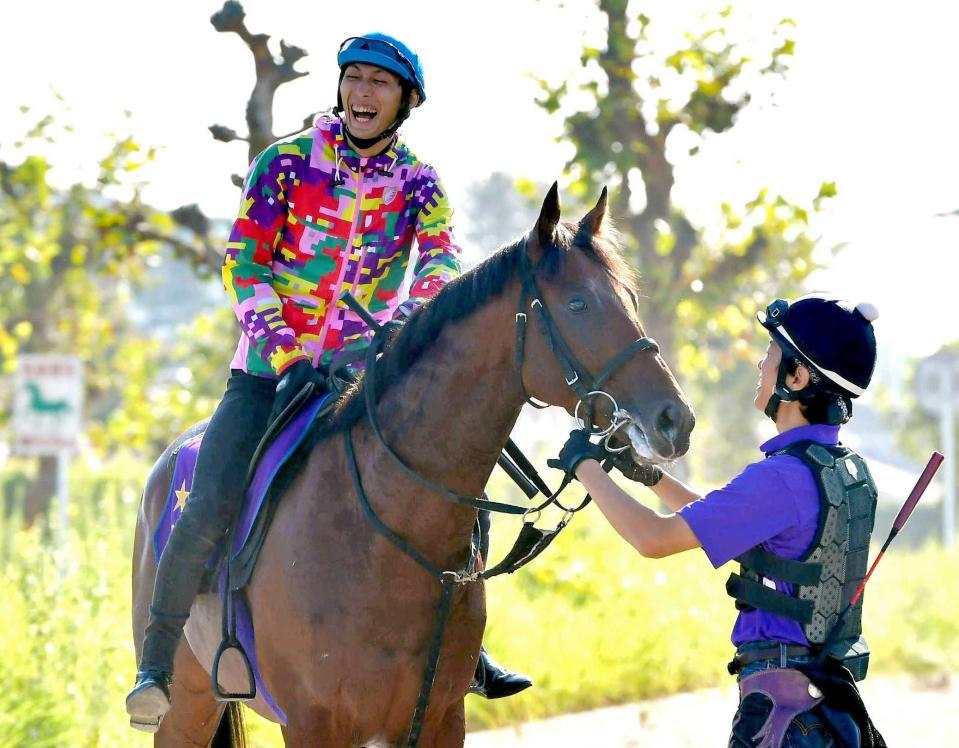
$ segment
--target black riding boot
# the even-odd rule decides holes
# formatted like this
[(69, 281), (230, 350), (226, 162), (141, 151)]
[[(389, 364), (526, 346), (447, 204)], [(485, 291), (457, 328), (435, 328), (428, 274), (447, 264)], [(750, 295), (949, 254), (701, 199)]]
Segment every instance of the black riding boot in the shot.
[(504, 698), (518, 693), (532, 686), (533, 682), (528, 676), (510, 671), (500, 665), (490, 657), (485, 647), (481, 647), (479, 660), (473, 682), (468, 692), (480, 695), (488, 699)]
[[(488, 699), (493, 699), (511, 696), (533, 685), (532, 680), (527, 676), (509, 671), (501, 666), (492, 659), (482, 646), (474, 680), (468, 692), (483, 696)], [(480, 510), (473, 536), (473, 543), (478, 545), (484, 561), (488, 568), (489, 538), (491, 512)]]
[(206, 561), (217, 541), (193, 530), (185, 520), (188, 514), (184, 511), (164, 551), (157, 571), (153, 599), (150, 606), (150, 621), (145, 631), (143, 647), (136, 683), (126, 700), (126, 707), (132, 727), (149, 732), (156, 732), (163, 716), (170, 707), (170, 687), (172, 680), (174, 656), (194, 599), (200, 586)]
[(202, 582), (206, 560), (233, 522), (239, 510), (248, 467), (260, 439), (265, 431), (275, 393), (275, 381), (234, 371), (223, 398), (205, 432), (197, 460), (193, 485), (185, 508), (175, 526), (159, 563), (136, 683), (125, 702), (133, 727), (155, 733), (163, 716), (169, 708), (174, 656), (194, 599)]

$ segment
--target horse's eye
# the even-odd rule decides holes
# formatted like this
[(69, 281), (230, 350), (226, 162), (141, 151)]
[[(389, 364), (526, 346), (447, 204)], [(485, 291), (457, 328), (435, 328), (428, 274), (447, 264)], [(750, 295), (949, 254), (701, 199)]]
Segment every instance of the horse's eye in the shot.
[(586, 302), (579, 298), (574, 298), (569, 301), (568, 305), (570, 310), (574, 312), (581, 312), (585, 311), (588, 307)]

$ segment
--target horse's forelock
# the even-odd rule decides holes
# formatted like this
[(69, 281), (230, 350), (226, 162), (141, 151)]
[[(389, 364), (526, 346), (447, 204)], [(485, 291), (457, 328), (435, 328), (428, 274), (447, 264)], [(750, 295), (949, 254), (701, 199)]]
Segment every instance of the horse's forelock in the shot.
[(575, 229), (572, 245), (580, 248), (592, 259), (600, 263), (614, 279), (630, 289), (635, 289), (638, 283), (638, 272), (625, 258), (622, 253), (620, 239), (621, 235), (607, 215), (596, 232), (586, 224), (567, 224), (568, 228)]

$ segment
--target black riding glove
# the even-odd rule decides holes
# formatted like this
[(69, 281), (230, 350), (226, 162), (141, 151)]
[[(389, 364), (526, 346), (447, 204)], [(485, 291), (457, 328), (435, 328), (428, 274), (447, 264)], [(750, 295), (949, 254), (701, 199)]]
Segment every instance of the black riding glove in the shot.
[(600, 462), (610, 455), (601, 444), (595, 444), (589, 441), (589, 433), (581, 429), (574, 429), (561, 449), (558, 458), (547, 460), (547, 466), (562, 470), (571, 476), (575, 477), (575, 469), (584, 459), (594, 459)]
[(314, 392), (323, 391), (328, 387), (322, 374), (307, 360), (300, 360), (291, 365), (281, 376), (277, 385), (275, 398), (269, 419), (269, 423), (273, 423), (308, 384), (312, 384)]
[(627, 451), (610, 454), (607, 461), (615, 467), (626, 477), (631, 480), (636, 481), (650, 487), (656, 485), (662, 478), (664, 473), (657, 465), (637, 464)]

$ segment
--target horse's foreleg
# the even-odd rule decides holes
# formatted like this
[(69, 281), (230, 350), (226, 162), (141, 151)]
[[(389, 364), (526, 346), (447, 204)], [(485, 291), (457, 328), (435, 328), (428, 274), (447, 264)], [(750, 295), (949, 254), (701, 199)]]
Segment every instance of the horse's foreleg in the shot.
[(165, 715), (153, 742), (156, 748), (180, 748), (189, 747), (206, 748), (210, 743), (216, 731), (226, 705), (218, 702), (212, 696), (210, 677), (197, 660), (186, 641), (182, 637), (174, 661), (175, 675), (171, 691), (171, 710)]
[(418, 748), (463, 748), (465, 741), (465, 709), (464, 700), (460, 699), (448, 708), (441, 720), (436, 723), (424, 726), (424, 731)]

